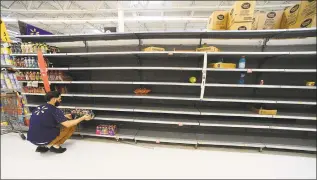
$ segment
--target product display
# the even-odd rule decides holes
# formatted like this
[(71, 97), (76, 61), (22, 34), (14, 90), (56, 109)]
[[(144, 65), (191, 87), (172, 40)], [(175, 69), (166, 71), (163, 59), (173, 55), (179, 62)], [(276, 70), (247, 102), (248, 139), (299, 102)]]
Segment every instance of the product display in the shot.
[(258, 114), (265, 115), (275, 115), (277, 114), (277, 110), (275, 109), (265, 109), (267, 108), (260, 106), (262, 107), (251, 107), (251, 110), (254, 112)]
[(256, 30), (275, 29), (279, 29), (280, 27), (281, 22), (283, 13), (283, 11), (266, 11), (268, 12), (262, 11), (257, 11), (254, 16), (252, 24), (252, 30)]
[(228, 13), (227, 11), (214, 11), (211, 15), (208, 20), (207, 26), (207, 30), (225, 30), (227, 29), (227, 25)]
[(226, 68), (227, 69), (236, 68), (236, 64), (230, 63), (224, 63), (220, 62), (222, 63), (209, 63), (208, 66), (210, 68)]
[(15, 74), (15, 73), (7, 71), (1, 71), (1, 89), (4, 90), (9, 90), (20, 91), (21, 89), (21, 87), (19, 83)]
[(306, 86), (315, 86), (315, 82), (308, 82), (307, 81)]
[(93, 119), (95, 116), (95, 115), (93, 111), (92, 110), (82, 109), (73, 109), (61, 108), (61, 110), (62, 110), (64, 114), (70, 114), (72, 115), (72, 119), (76, 119), (81, 117), (87, 114), (90, 115)]
[[(27, 93), (45, 93), (45, 91), (44, 86), (35, 87), (31, 86), (24, 86), (23, 89), (24, 92)], [(56, 85), (53, 87), (53, 91), (54, 90), (58, 91), (63, 94), (67, 94), (68, 93), (67, 88), (65, 85)]]
[(11, 46), (11, 50), (13, 54), (36, 54), (39, 50), (43, 53), (58, 53), (60, 52), (59, 48), (58, 48), (54, 46), (50, 46), (44, 43), (35, 43), (29, 42), (27, 43), (24, 42), (20, 43), (12, 43)]
[(115, 125), (98, 125), (96, 128), (96, 134), (99, 135), (108, 135), (112, 136), (116, 135), (117, 131), (117, 126)]
[(197, 81), (196, 77), (190, 77), (189, 80), (190, 83), (196, 83), (196, 79)]
[(240, 76), (240, 80), (239, 78), (238, 84), (244, 84), (245, 73), (241, 73)]
[[(16, 73), (17, 79), (20, 81), (41, 81), (42, 79), (39, 71), (25, 71), (23, 72), (21, 71)], [(53, 71), (48, 71), (48, 79), (51, 81), (71, 81), (72, 79), (71, 77), (66, 74), (62, 71), (57, 71), (51, 70)]]
[(149, 93), (150, 91), (151, 93), (151, 90), (146, 88), (139, 88), (135, 90), (134, 89), (134, 93), (137, 95), (145, 95)]
[(243, 69), (245, 68), (246, 61), (245, 56), (242, 56), (239, 61), (239, 63), (238, 68)]
[(217, 47), (211, 46), (204, 46), (206, 47), (196, 48), (197, 53), (198, 52), (219, 52), (220, 51)]
[(144, 48), (143, 51), (165, 51), (165, 49), (164, 48), (156, 47), (146, 47), (148, 48)]

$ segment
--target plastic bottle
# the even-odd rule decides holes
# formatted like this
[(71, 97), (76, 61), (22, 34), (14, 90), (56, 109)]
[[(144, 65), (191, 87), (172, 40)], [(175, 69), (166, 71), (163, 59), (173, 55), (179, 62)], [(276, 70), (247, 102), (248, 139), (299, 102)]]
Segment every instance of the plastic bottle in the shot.
[(245, 67), (246, 61), (245, 56), (242, 56), (239, 61), (238, 69), (239, 68), (244, 69)]
[(244, 81), (245, 73), (241, 73), (240, 78), (238, 83), (240, 84), (244, 84)]
[(28, 53), (32, 54), (33, 52), (33, 45), (30, 41), (28, 44)]
[(37, 72), (35, 78), (36, 81), (39, 81), (40, 79), (40, 74), (41, 73)]

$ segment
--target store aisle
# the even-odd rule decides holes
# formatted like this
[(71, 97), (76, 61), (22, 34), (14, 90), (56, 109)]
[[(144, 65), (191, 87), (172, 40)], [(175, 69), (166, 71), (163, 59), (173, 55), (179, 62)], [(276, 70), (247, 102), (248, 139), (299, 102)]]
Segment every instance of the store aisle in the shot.
[(49, 152), (43, 155), (34, 152), (35, 147), (26, 141), (22, 141), (17, 134), (1, 135), (1, 178), (66, 178), (171, 178), (316, 178), (316, 156), (311, 154), (310, 155), (290, 153), (269, 152), (261, 153), (251, 150), (229, 150), (210, 148), (200, 148), (197, 150), (191, 147), (180, 146), (180, 147), (150, 144), (119, 143), (111, 140), (98, 139), (71, 140), (64, 146), (69, 149), (63, 154), (54, 154)]

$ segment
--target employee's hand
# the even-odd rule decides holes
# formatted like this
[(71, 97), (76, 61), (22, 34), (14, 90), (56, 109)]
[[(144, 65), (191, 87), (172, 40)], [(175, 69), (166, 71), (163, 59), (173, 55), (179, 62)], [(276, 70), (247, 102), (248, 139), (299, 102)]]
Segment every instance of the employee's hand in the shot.
[(91, 120), (92, 118), (92, 116), (87, 114), (83, 116), (83, 119), (87, 121)]
[(72, 119), (72, 115), (70, 114), (65, 114), (64, 116), (68, 119)]

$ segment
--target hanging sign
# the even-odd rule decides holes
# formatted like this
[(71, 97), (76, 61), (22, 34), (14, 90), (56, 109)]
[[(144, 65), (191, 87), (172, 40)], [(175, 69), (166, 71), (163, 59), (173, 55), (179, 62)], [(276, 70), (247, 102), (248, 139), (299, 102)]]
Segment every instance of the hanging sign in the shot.
[(0, 26), (1, 30), (1, 41), (10, 43), (11, 41), (8, 33), (7, 32), (6, 27), (3, 21), (1, 20), (3, 19), (0, 19), (1, 27)]

